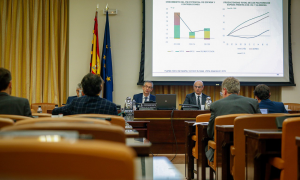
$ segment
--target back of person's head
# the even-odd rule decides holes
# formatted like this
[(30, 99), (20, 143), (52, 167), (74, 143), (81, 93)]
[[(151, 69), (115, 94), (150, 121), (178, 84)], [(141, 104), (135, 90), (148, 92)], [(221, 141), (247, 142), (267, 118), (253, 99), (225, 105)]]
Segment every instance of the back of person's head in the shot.
[(5, 90), (6, 90), (12, 78), (11, 79), (11, 74), (9, 70), (6, 69), (1, 67), (0, 70), (0, 91)]
[(81, 83), (83, 90), (84, 94), (88, 96), (98, 96), (99, 92), (100, 94), (101, 88), (102, 80), (100, 76), (95, 74), (89, 73), (88, 74), (84, 76), (81, 82)]
[(238, 94), (240, 90), (240, 84), (239, 80), (233, 77), (229, 77), (225, 79), (222, 84), (222, 88), (228, 89), (227, 90), (227, 92), (230, 94)]
[(270, 89), (267, 85), (263, 84), (260, 84), (256, 86), (254, 91), (254, 95), (261, 100), (264, 100), (269, 99), (270, 95)]

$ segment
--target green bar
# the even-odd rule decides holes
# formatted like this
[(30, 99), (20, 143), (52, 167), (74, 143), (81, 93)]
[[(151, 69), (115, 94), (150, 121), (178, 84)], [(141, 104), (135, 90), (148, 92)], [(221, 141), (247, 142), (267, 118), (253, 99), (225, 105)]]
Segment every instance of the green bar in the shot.
[(210, 28), (204, 28), (204, 39), (206, 40), (210, 40)]
[(180, 39), (180, 25), (174, 25), (174, 39)]
[(195, 32), (189, 32), (189, 39), (195, 39)]

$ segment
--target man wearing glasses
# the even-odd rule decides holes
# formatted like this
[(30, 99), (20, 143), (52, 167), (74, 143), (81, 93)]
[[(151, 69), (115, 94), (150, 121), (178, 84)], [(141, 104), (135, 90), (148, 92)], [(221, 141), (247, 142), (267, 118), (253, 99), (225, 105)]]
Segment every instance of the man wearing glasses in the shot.
[(156, 97), (155, 96), (150, 94), (152, 92), (153, 88), (153, 83), (150, 81), (145, 81), (143, 87), (142, 86), (143, 92), (144, 93), (136, 94), (134, 95), (133, 98), (136, 102), (137, 103), (143, 103), (149, 101), (156, 101)]
[[(222, 97), (224, 98), (219, 100), (212, 103), (210, 107), (211, 115), (208, 125), (207, 132), (208, 137), (212, 139), (214, 139), (214, 124), (215, 118), (222, 115), (235, 114), (246, 113), (250, 114), (261, 113), (259, 107), (257, 100), (239, 95), (240, 89), (240, 84), (239, 80), (233, 77), (228, 77), (223, 81), (222, 86), (222, 92), (220, 93)], [(213, 161), (214, 151), (215, 150), (211, 149), (207, 150), (207, 145), (206, 147), (206, 157), (207, 157), (209, 161)]]
[(258, 102), (257, 100), (239, 95), (240, 89), (240, 84), (239, 80), (233, 77), (228, 77), (223, 81), (222, 86), (222, 90), (221, 94), (224, 98), (212, 103), (210, 108), (211, 114), (211, 118), (210, 118), (208, 126), (207, 131), (208, 136), (212, 139), (214, 138), (214, 121), (217, 116), (232, 114), (246, 113), (250, 114), (261, 113)]
[[(194, 91), (193, 93), (187, 94), (185, 100), (183, 104), (189, 104), (198, 105), (200, 109), (201, 105), (205, 105), (206, 99), (206, 98), (210, 96), (208, 96), (202, 93), (203, 89), (204, 89), (204, 85), (202, 81), (200, 80), (196, 80), (194, 83), (193, 87)], [(205, 109), (201, 109), (202, 110), (204, 110)]]
[(80, 97), (84, 95), (82, 91), (82, 87), (81, 83), (78, 83), (76, 90), (76, 92), (77, 96), (69, 96), (67, 100), (66, 104), (71, 104), (71, 103), (75, 98)]

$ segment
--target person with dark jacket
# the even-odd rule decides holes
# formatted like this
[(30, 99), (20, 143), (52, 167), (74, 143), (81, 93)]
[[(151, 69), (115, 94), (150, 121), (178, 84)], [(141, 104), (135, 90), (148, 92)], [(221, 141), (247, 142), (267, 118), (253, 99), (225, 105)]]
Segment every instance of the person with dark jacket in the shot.
[(153, 83), (150, 81), (145, 81), (143, 87), (142, 86), (143, 92), (144, 93), (135, 94), (133, 97), (133, 98), (136, 102), (137, 103), (144, 103), (146, 101), (156, 101), (156, 97), (154, 95), (150, 94), (152, 92), (153, 88)]
[(12, 83), (11, 81), (12, 79), (10, 71), (6, 69), (1, 67), (0, 70), (0, 114), (18, 115), (31, 117), (32, 116), (30, 107), (28, 99), (24, 98), (17, 97), (11, 96)]
[(285, 105), (281, 102), (278, 102), (272, 101), (269, 99), (271, 95), (270, 90), (270, 89), (267, 85), (263, 84), (258, 84), (260, 85), (257, 85), (254, 91), (255, 98), (258, 100), (260, 110), (261, 109), (268, 109), (268, 113), (288, 113), (284, 106)]
[[(194, 91), (193, 93), (187, 94), (185, 100), (183, 104), (189, 104), (198, 105), (201, 110), (201, 105), (205, 105), (206, 99), (206, 98), (210, 96), (208, 96), (203, 93), (202, 92), (204, 88), (204, 83), (200, 80), (196, 80), (194, 83), (193, 87)], [(204, 110), (203, 108), (202, 110)]]
[(66, 105), (62, 107), (53, 109), (52, 114), (55, 115), (61, 114), (65, 115), (82, 114), (101, 114), (118, 115), (117, 109), (115, 104), (103, 98), (99, 97), (99, 93), (101, 92), (102, 88), (103, 81), (100, 76), (90, 73), (88, 73), (88, 74), (84, 76), (81, 82), (83, 90), (84, 96), (76, 98), (69, 104)]

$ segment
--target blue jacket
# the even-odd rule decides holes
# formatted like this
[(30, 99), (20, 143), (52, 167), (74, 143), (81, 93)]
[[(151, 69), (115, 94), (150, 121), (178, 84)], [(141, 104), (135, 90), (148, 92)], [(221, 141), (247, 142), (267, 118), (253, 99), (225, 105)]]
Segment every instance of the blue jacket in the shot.
[(65, 115), (82, 114), (103, 114), (118, 115), (117, 109), (115, 104), (105, 99), (98, 96), (90, 96), (84, 95), (86, 96), (79, 97), (74, 99), (71, 103), (66, 105), (62, 107), (53, 109), (52, 114), (55, 115), (61, 114)]
[(66, 104), (71, 104), (72, 101), (76, 98), (78, 97), (76, 96), (69, 96), (67, 100)]
[[(139, 93), (141, 94), (135, 94), (133, 97), (133, 98), (136, 102), (137, 103), (142, 103), (143, 97), (143, 93)], [(150, 101), (156, 101), (156, 96), (150, 94)]]
[(285, 105), (281, 102), (278, 102), (272, 101), (268, 99), (264, 100), (260, 100), (262, 101), (259, 103), (259, 108), (262, 109), (268, 109), (269, 113), (288, 113), (284, 106)]

